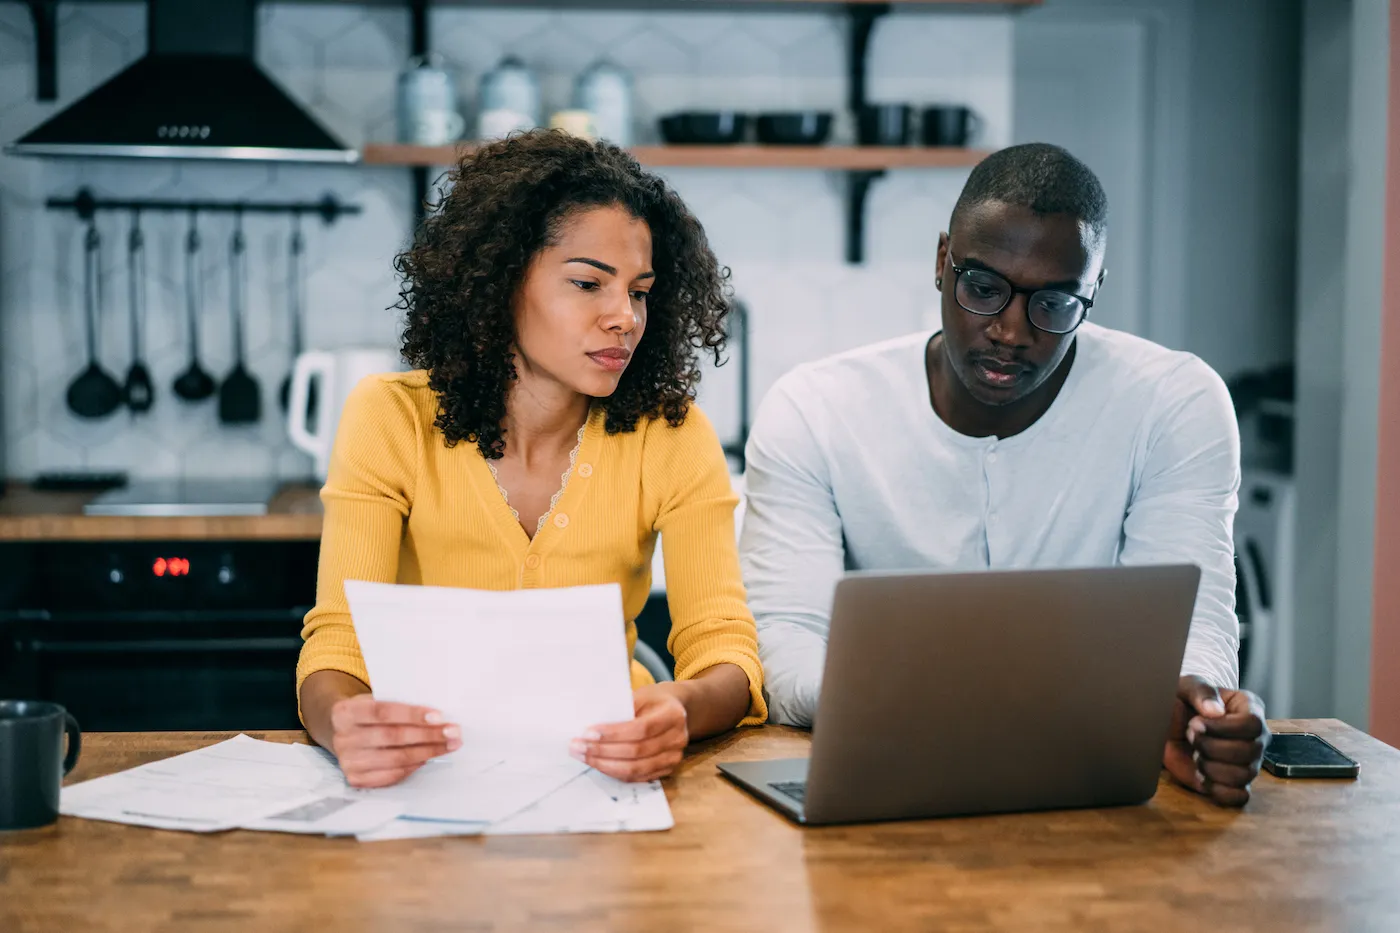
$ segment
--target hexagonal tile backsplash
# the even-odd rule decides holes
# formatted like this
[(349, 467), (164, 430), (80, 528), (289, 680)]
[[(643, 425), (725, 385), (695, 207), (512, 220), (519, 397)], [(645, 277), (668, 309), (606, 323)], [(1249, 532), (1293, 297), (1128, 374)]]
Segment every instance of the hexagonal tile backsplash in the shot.
[[(407, 169), (155, 162), (29, 160), (0, 156), (0, 393), (6, 471), (21, 479), (45, 470), (124, 469), (136, 476), (307, 475), (311, 462), (288, 444), (274, 394), (289, 368), (287, 218), (248, 217), (248, 362), (264, 391), (264, 420), (248, 428), (220, 426), (212, 402), (191, 405), (173, 397), (169, 384), (187, 364), (182, 216), (144, 216), (149, 280), (145, 329), (146, 355), (159, 392), (152, 412), (91, 422), (72, 417), (63, 404), (66, 385), (83, 367), (81, 227), (72, 215), (44, 210), (44, 200), (87, 186), (108, 197), (301, 199), (329, 193), (362, 206), (363, 213), (327, 227), (311, 222), (307, 230), (307, 339), (309, 347), (394, 346), (398, 330), (391, 259), (410, 234), (411, 181)], [(665, 174), (701, 219), (751, 314), (753, 407), (776, 378), (798, 363), (922, 327), (934, 305), (932, 254), (966, 170), (894, 172), (872, 189), (867, 220), (867, 265), (844, 265), (842, 177), (825, 172), (676, 169)], [(678, 11), (641, 12), (443, 7), (432, 12), (434, 45), (457, 70), (470, 126), (478, 78), (507, 53), (519, 54), (540, 76), (547, 112), (567, 105), (574, 75), (604, 54), (634, 73), (639, 140), (654, 142), (656, 117), (678, 109), (735, 106), (751, 111), (804, 107), (843, 110), (845, 19), (828, 9), (791, 12)], [(262, 66), (337, 134), (352, 144), (392, 139), (395, 76), (408, 55), (408, 13), (394, 6), (277, 3), (260, 9), (259, 56)], [(1011, 24), (1006, 15), (900, 10), (878, 25), (871, 47), (870, 95), (876, 101), (968, 103), (987, 121), (981, 146), (1003, 145), (1011, 136)], [(32, 28), (22, 4), (0, 4), (0, 141), (9, 142), (143, 54), (144, 7), (135, 3), (72, 4), (60, 7), (59, 104), (35, 102)], [(232, 367), (227, 218), (202, 217), (204, 298), (200, 314), (201, 356), (220, 378)], [(129, 217), (100, 217), (104, 300), (98, 347), (104, 366), (120, 377), (131, 362), (125, 248)], [(724, 438), (733, 436), (738, 420), (734, 366), (707, 372), (700, 398)], [(854, 132), (843, 112), (837, 122), (838, 138)]]

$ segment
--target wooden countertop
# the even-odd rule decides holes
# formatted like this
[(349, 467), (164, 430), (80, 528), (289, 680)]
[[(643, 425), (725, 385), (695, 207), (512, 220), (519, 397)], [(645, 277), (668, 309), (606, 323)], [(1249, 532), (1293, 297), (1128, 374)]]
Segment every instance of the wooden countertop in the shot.
[[(64, 818), (55, 826), (0, 836), (0, 928), (10, 933), (56, 930), (327, 930), (331, 931), (504, 930), (911, 930), (1164, 931), (1400, 930), (1400, 752), (1336, 721), (1276, 722), (1276, 731), (1316, 730), (1363, 764), (1358, 781), (1285, 781), (1263, 774), (1245, 811), (1221, 810), (1164, 780), (1153, 801), (1139, 807), (802, 829), (750, 798), (717, 774), (715, 762), (806, 754), (808, 735), (778, 726), (747, 730), (694, 747), (677, 776), (666, 783), (677, 826), (669, 832), (602, 836), (448, 838), (363, 844), (348, 840), (246, 832), (201, 836)], [(226, 734), (89, 734), (75, 779), (89, 778), (222, 740)], [(301, 732), (260, 735), (278, 741), (305, 740)]]
[(267, 516), (181, 517), (128, 517), (83, 515), (83, 506), (97, 494), (88, 492), (41, 492), (24, 485), (10, 484), (0, 499), (0, 541), (87, 540), (183, 540), (196, 539), (237, 540), (258, 539), (315, 540), (321, 536), (322, 512), (317, 487), (292, 483), (281, 488), (270, 502)]

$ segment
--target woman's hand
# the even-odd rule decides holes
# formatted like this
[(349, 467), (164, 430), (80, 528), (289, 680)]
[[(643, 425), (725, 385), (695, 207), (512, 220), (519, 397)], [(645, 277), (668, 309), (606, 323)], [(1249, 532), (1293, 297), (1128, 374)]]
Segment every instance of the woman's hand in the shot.
[(443, 723), (441, 715), (431, 709), (399, 703), (376, 701), (370, 693), (363, 693), (335, 701), (330, 710), (330, 749), (336, 756), (347, 781), (351, 786), (364, 788), (383, 787), (398, 783), (431, 759), (461, 748), (460, 731), (457, 726)]
[(682, 760), (684, 750), (690, 739), (687, 709), (681, 698), (684, 685), (665, 683), (644, 686), (634, 690), (634, 720), (598, 726), (571, 742), (570, 753), (576, 758), (604, 773), (624, 781), (645, 782), (669, 775)]
[(649, 685), (634, 689), (634, 720), (594, 727), (571, 743), (571, 755), (603, 773), (625, 781), (644, 782), (671, 775), (683, 757), (685, 747), (694, 738), (704, 738), (731, 729), (743, 718), (750, 704), (748, 675), (736, 664), (722, 663), (704, 670), (692, 679)]
[(348, 674), (333, 670), (320, 670), (309, 675), (301, 685), (300, 702), (303, 720), (312, 739), (335, 755), (349, 784), (358, 787), (383, 787), (399, 782), (431, 758), (452, 752), (461, 746), (460, 731), (456, 725), (443, 723), (441, 714), (429, 708), (375, 701), (367, 684)]

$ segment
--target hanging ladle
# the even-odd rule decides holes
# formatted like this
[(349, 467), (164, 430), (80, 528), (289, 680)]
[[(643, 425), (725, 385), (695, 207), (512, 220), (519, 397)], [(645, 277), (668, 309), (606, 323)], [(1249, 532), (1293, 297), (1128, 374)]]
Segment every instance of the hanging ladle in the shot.
[(190, 363), (188, 368), (176, 378), (173, 384), (173, 391), (184, 400), (193, 402), (207, 399), (214, 394), (216, 387), (213, 377), (202, 368), (199, 359), (198, 321), (203, 299), (201, 272), (199, 265), (201, 242), (196, 223), (196, 213), (192, 211), (185, 246), (185, 266), (187, 321)]
[(242, 224), (242, 211), (235, 214), (235, 224), (230, 251), (230, 303), (233, 321), (234, 347), (234, 366), (219, 388), (219, 420), (227, 424), (245, 424), (257, 422), (261, 415), (261, 399), (260, 386), (247, 369), (245, 362), (246, 264), (246, 244)]
[(142, 326), (146, 305), (146, 292), (144, 238), (139, 223), (139, 211), (133, 211), (131, 228), (128, 239), (128, 271), (132, 360), (122, 388), (126, 405), (134, 413), (146, 412), (152, 407), (154, 399), (152, 382), (149, 371), (143, 360)]
[(122, 404), (122, 389), (113, 377), (102, 369), (98, 359), (97, 340), (101, 299), (100, 290), (100, 238), (94, 222), (90, 219), (84, 240), (84, 300), (88, 364), (84, 371), (70, 383), (66, 395), (67, 405), (72, 412), (80, 417), (92, 419), (103, 418), (113, 413)]

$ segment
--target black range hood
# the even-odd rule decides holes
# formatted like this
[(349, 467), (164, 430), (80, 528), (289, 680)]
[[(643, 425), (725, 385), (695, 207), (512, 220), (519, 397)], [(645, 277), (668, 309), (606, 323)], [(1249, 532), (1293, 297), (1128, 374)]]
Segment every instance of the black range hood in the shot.
[(255, 0), (148, 0), (148, 54), (5, 149), (14, 155), (264, 160), (347, 164), (358, 161), (359, 154), (336, 139), (255, 65), (254, 58)]

